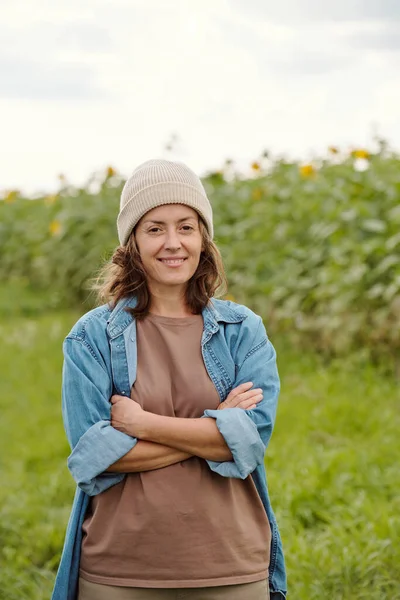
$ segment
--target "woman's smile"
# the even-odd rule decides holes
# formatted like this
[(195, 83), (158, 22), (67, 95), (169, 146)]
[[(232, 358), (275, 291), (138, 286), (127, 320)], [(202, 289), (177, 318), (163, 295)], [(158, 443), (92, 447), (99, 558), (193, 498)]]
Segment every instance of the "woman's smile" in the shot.
[(181, 266), (183, 263), (187, 258), (185, 257), (183, 258), (160, 258), (156, 260), (160, 261), (164, 266), (175, 268)]

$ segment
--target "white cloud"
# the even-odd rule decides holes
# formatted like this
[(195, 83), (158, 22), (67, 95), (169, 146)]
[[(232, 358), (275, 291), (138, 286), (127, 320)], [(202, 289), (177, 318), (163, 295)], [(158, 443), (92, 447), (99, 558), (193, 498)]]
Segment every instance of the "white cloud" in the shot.
[[(330, 144), (359, 144), (369, 142), (372, 124), (377, 122), (391, 142), (400, 145), (400, 120), (394, 98), (398, 101), (400, 88), (394, 56), (374, 49), (356, 50), (351, 42), (356, 33), (381, 31), (374, 22), (305, 21), (300, 25), (274, 21), (241, 11), (229, 0), (193, 0), (115, 0), (112, 5), (104, 0), (87, 0), (83, 5), (76, 0), (54, 2), (37, 0), (33, 14), (26, 0), (20, 0), (7, 8), (3, 18), (7, 23), (8, 36), (0, 46), (0, 62), (17, 65), (0, 84), (0, 188), (18, 187), (30, 192), (56, 185), (56, 173), (63, 172), (74, 182), (83, 183), (92, 171), (111, 163), (127, 175), (140, 162), (161, 154), (172, 132), (177, 132), (182, 139), (176, 156), (200, 172), (217, 167), (229, 156), (246, 165), (266, 147), (274, 154), (285, 152), (293, 156), (305, 156)], [(19, 74), (17, 86), (10, 95), (10, 78)]]
[(338, 21), (352, 21), (356, 22), (374, 20), (391, 21), (400, 19), (400, 5), (398, 0), (337, 0), (327, 3), (320, 0), (303, 0), (299, 2), (295, 0), (259, 0), (252, 0), (248, 3), (241, 0), (230, 0), (231, 5), (239, 12), (247, 14), (255, 18), (287, 23), (303, 21), (327, 22)]

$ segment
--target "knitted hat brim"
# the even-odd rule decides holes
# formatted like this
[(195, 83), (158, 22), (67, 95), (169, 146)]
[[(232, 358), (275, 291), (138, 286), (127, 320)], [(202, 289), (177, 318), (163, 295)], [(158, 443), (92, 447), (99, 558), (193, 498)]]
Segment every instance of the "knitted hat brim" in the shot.
[(158, 184), (154, 184), (142, 190), (128, 201), (119, 213), (117, 220), (117, 227), (120, 244), (124, 246), (127, 242), (131, 233), (135, 226), (145, 214), (154, 208), (164, 205), (171, 204), (180, 204), (188, 206), (194, 209), (203, 218), (209, 234), (213, 239), (213, 228), (211, 207), (208, 215), (203, 209), (204, 205), (204, 196), (194, 187), (183, 183), (175, 182), (163, 182)]

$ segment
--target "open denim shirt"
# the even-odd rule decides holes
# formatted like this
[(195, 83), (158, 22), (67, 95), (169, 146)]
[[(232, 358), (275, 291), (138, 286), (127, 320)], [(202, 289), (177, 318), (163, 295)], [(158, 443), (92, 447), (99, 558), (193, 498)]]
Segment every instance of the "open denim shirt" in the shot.
[[(113, 394), (130, 396), (130, 390), (136, 378), (137, 353), (135, 320), (124, 308), (135, 306), (135, 298), (121, 300), (113, 310), (107, 305), (100, 306), (83, 315), (73, 327), (63, 343), (64, 358), (62, 392), (62, 411), (66, 432), (72, 451), (68, 459), (68, 466), (77, 484), (77, 488), (67, 529), (63, 551), (51, 600), (76, 600), (82, 535), (82, 525), (90, 497), (98, 494), (121, 481), (126, 474), (105, 472), (107, 468), (123, 456), (136, 445), (137, 439), (114, 429), (110, 423), (110, 399)], [(237, 408), (205, 411), (203, 417), (213, 417), (232, 454), (233, 461), (218, 462), (207, 460), (209, 467), (221, 476), (245, 479), (251, 474), (269, 519), (272, 534), (269, 573), (269, 584), (272, 598), (286, 598), (286, 577), (284, 559), (279, 531), (269, 498), (264, 463), (264, 455), (273, 430), (280, 387), (275, 350), (268, 337), (261, 318), (246, 307), (229, 301), (213, 299), (203, 312), (202, 354), (206, 369), (218, 392), (222, 403), (234, 387), (249, 381), (263, 390), (263, 400), (252, 410)]]

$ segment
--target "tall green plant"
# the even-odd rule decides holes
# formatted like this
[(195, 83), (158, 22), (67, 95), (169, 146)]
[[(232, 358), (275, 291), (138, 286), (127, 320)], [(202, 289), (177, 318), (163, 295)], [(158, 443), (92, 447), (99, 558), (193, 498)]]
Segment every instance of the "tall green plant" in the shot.
[[(383, 357), (391, 363), (399, 361), (400, 337), (400, 157), (383, 143), (374, 155), (363, 149), (341, 155), (332, 147), (330, 157), (318, 159), (309, 164), (270, 159), (266, 155), (253, 164), (253, 176), (245, 179), (236, 174), (232, 163), (228, 161), (223, 170), (210, 174), (204, 179), (214, 210), (216, 240), (223, 254), (230, 282), (230, 293), (237, 301), (248, 304), (265, 317), (269, 331), (285, 330), (296, 344), (309, 344), (326, 354), (349, 352), (355, 349), (367, 355)], [(45, 305), (72, 305), (85, 300), (90, 304), (87, 283), (118, 243), (115, 222), (123, 180), (110, 168), (105, 177), (101, 174), (82, 188), (64, 185), (55, 196), (30, 200), (9, 193), (0, 204), (0, 277), (26, 282), (30, 287), (47, 292)]]

